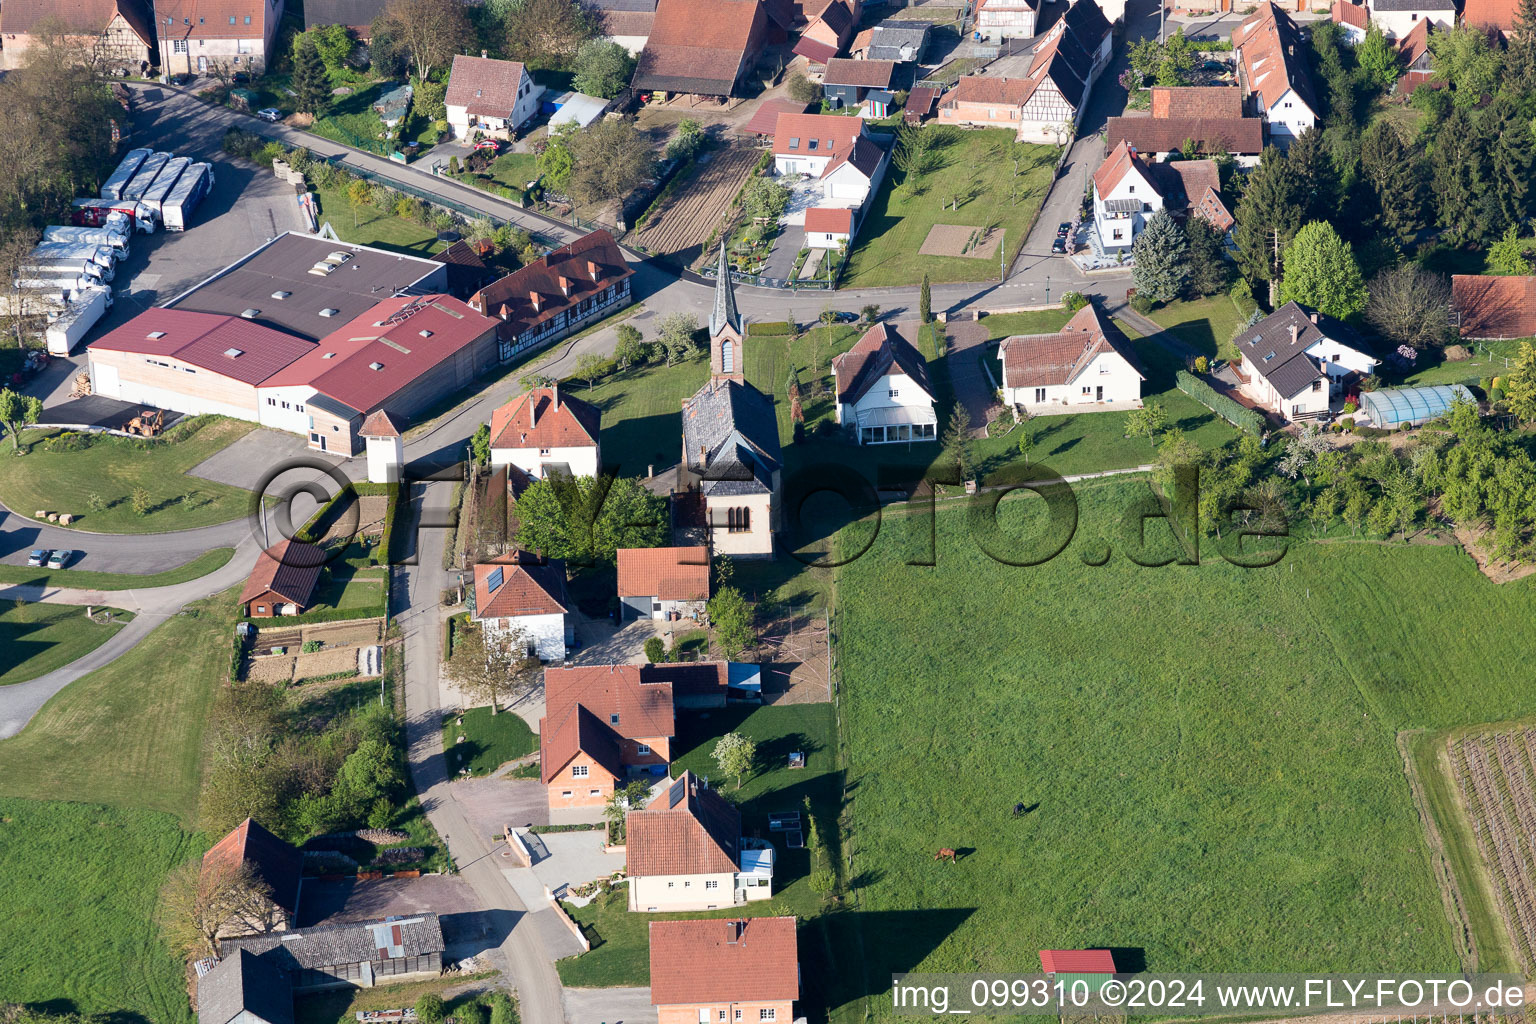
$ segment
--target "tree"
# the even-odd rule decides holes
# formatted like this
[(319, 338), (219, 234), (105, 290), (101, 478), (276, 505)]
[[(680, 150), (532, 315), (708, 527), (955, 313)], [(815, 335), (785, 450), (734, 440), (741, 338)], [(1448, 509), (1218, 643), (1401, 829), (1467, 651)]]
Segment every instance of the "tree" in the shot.
[(1033, 416), (1026, 409), (1019, 414), (1017, 426), (1015, 427), (1016, 435), (1014, 446), (1015, 450), (1024, 465), (1028, 467), (1030, 454), (1035, 445), (1036, 439), (1032, 423)]
[(482, 422), (471, 437), (470, 442), (473, 456), (476, 463), (483, 466), (489, 464), (490, 454), (490, 425)]
[(1188, 290), (1196, 296), (1213, 295), (1227, 290), (1232, 280), (1233, 266), (1227, 256), (1224, 235), (1202, 217), (1192, 215), (1184, 222), (1183, 231), (1187, 244)]
[(1400, 242), (1409, 242), (1424, 225), (1425, 176), (1417, 154), (1404, 145), (1395, 130), (1386, 121), (1378, 121), (1364, 135), (1361, 150), (1361, 169), (1363, 181), (1370, 191), (1372, 199), (1370, 212), (1373, 220), (1383, 229), (1394, 234)]
[(505, 24), (505, 49), (508, 55), (538, 69), (560, 69), (571, 66), (583, 44), (597, 33), (591, 14), (572, 0), (522, 0), (520, 7), (507, 18)]
[(324, 64), (309, 33), (302, 33), (296, 37), (293, 58), (292, 92), (295, 111), (319, 116), (323, 112), (330, 94)]
[(390, 39), (408, 53), (419, 81), (426, 81), (434, 69), (451, 61), (453, 56), (464, 51), (473, 39), (473, 32), (465, 12), (465, 5), (459, 0), (390, 0), (385, 12)]
[(538, 659), (528, 653), (534, 639), (522, 626), (493, 630), (470, 620), (455, 628), (451, 654), (445, 664), (445, 672), (472, 706), (489, 705), (493, 716), (498, 713), (498, 705), (511, 702), (533, 688), (537, 682)]
[(645, 640), (643, 646), (646, 662), (654, 664), (666, 663), (667, 659), (666, 643), (659, 637), (651, 636)]
[(515, 503), (512, 513), (519, 523), (515, 541), (521, 549), (586, 565), (596, 561), (612, 565), (617, 548), (655, 547), (665, 543), (669, 530), (665, 500), (649, 493), (635, 478), (606, 476), (573, 478), (565, 474), (552, 474), (529, 485)]
[(1449, 311), (1451, 297), (1449, 285), (1443, 276), (1424, 270), (1415, 264), (1408, 263), (1382, 271), (1371, 281), (1365, 313), (1365, 320), (1385, 337), (1398, 344), (1406, 344), (1417, 350), (1443, 343), (1452, 335)]
[(562, 193), (569, 187), (574, 167), (574, 155), (571, 143), (572, 138), (579, 129), (574, 122), (566, 122), (547, 134), (544, 146), (537, 156), (537, 171), (550, 189)]
[(708, 602), (708, 616), (714, 631), (715, 640), (729, 661), (737, 660), (744, 651), (756, 644), (757, 637), (753, 627), (753, 612), (738, 589), (731, 587), (721, 587)]
[(1188, 245), (1183, 231), (1166, 208), (1161, 208), (1151, 217), (1132, 245), (1132, 253), (1134, 258), (1133, 277), (1138, 294), (1158, 303), (1171, 301), (1182, 294), (1189, 281), (1189, 267), (1187, 261)]
[(672, 313), (662, 318), (658, 325), (657, 339), (665, 351), (668, 365), (688, 357), (695, 349), (695, 337), (699, 329), (697, 317), (689, 313)]
[(1490, 155), (1491, 173), (1494, 189), (1491, 197), (1497, 206), (1501, 226), (1522, 225), (1536, 212), (1536, 192), (1532, 189), (1536, 178), (1536, 153), (1532, 152), (1536, 136), (1533, 126), (1536, 122), (1509, 97), (1501, 96), (1481, 114), (1487, 126), (1484, 134), (1491, 137)]
[(634, 69), (634, 60), (622, 45), (606, 39), (590, 39), (580, 45), (574, 59), (575, 74), (572, 82), (577, 90), (583, 93), (610, 99), (616, 96), (627, 87)]
[(1156, 86), (1173, 87), (1190, 84), (1196, 60), (1196, 49), (1187, 40), (1181, 27), (1168, 40), (1161, 50), (1160, 59), (1154, 74)]
[(1503, 71), (1505, 87), (1514, 95), (1529, 96), (1536, 93), (1536, 0), (1520, 0), (1513, 22), (1513, 31), (1510, 35), (1504, 59)]
[(722, 773), (736, 776), (738, 790), (746, 774), (752, 772), (757, 752), (756, 743), (751, 739), (739, 733), (731, 732), (721, 736), (713, 748), (712, 755)]
[(892, 162), (906, 177), (906, 184), (913, 184), (933, 169), (937, 155), (933, 147), (934, 135), (918, 126), (904, 124), (898, 128), (896, 143), (892, 151)]
[(1401, 74), (1395, 50), (1387, 41), (1383, 32), (1375, 22), (1370, 22), (1366, 37), (1355, 49), (1356, 64), (1362, 81), (1371, 89), (1382, 92), (1390, 91)]
[(1456, 108), (1444, 121), (1435, 136), (1431, 153), (1432, 190), (1439, 224), (1445, 228), (1449, 240), (1460, 243), (1490, 241), (1499, 230), (1491, 213), (1497, 206), (1497, 199), (1491, 195), (1493, 188), (1493, 172), (1490, 148), (1477, 122), (1467, 110)]
[(616, 338), (614, 357), (620, 369), (626, 369), (645, 361), (645, 346), (642, 334), (639, 329), (629, 324), (620, 324), (615, 330)]
[[(1313, 220), (1334, 220), (1338, 215), (1342, 199), (1342, 176), (1337, 169), (1323, 128), (1314, 126), (1306, 129), (1296, 138), (1284, 153), (1289, 175), (1296, 185), (1296, 199), (1300, 206), (1302, 223)], [(1352, 158), (1342, 166), (1353, 166)]]
[(787, 90), (791, 98), (798, 103), (810, 104), (820, 100), (822, 90), (820, 85), (811, 81), (801, 71), (794, 71), (789, 77), (787, 83)]
[(610, 843), (621, 844), (625, 841), (626, 833), (627, 815), (630, 810), (640, 808), (649, 792), (649, 786), (644, 779), (634, 779), (624, 786), (615, 790), (605, 804), (603, 814), (610, 827), (609, 831)]
[(306, 31), (303, 35), (311, 38), (315, 48), (328, 71), (339, 71), (345, 66), (353, 51), (355, 43), (349, 29), (345, 25), (333, 24), (334, 25), (317, 26)]
[(1515, 366), (1505, 375), (1504, 382), (1505, 402), (1510, 411), (1524, 421), (1536, 420), (1536, 349), (1529, 341), (1521, 343)]
[(22, 427), (35, 423), (42, 417), (43, 408), (41, 400), (33, 396), (26, 396), (7, 388), (0, 388), (0, 423), (3, 423), (12, 440), (13, 452), (19, 450), (19, 437)]
[(1282, 152), (1272, 146), (1265, 149), (1258, 167), (1250, 173), (1242, 199), (1235, 212), (1234, 239), (1238, 247), (1238, 265), (1245, 277), (1255, 285), (1278, 276), (1279, 267), (1276, 257), (1276, 243), (1281, 251), (1286, 248), (1303, 222), (1300, 184)]
[(414, 1008), (417, 1020), (422, 1024), (440, 1024), (446, 1017), (447, 1009), (443, 998), (435, 993), (426, 993), (417, 998)]
[(509, 995), (502, 991), (497, 990), (492, 992), (489, 998), (490, 1006), (490, 1024), (517, 1024), (517, 1017), (516, 1010)]
[(574, 200), (588, 204), (623, 199), (653, 173), (654, 161), (648, 142), (631, 119), (605, 119), (574, 135), (570, 141), (573, 163), (569, 192)]
[(1505, 231), (1504, 235), (1489, 248), (1487, 259), (1488, 268), (1495, 274), (1525, 276), (1532, 274), (1532, 264), (1525, 254), (1526, 250), (1524, 243), (1520, 241), (1517, 227), (1511, 225)]
[(1130, 411), (1125, 418), (1125, 434), (1130, 437), (1145, 437), (1151, 447), (1156, 448), (1157, 436), (1168, 428), (1168, 416), (1166, 410), (1161, 404), (1154, 401), (1147, 401), (1141, 408)]
[(270, 888), (257, 877), (247, 862), (213, 861), (205, 868), (200, 857), (183, 862), (172, 870), (161, 890), (159, 911), (161, 928), (171, 946), (189, 959), (199, 959), (218, 955), (220, 932), (234, 924), (242, 935), (251, 928), (266, 934), (283, 923), (284, 912), (273, 902)]
[(972, 440), (970, 436), (971, 422), (970, 414), (963, 403), (957, 401), (952, 410), (941, 443), (945, 455), (957, 465), (962, 480), (968, 477), (971, 466), (971, 450)]
[(595, 380), (612, 369), (612, 362), (600, 353), (596, 352), (589, 352), (581, 355), (578, 359), (574, 372), (574, 376), (587, 381), (589, 390), (595, 385)]
[(1457, 107), (1468, 108), (1477, 104), (1483, 95), (1493, 93), (1500, 75), (1501, 54), (1490, 45), (1487, 33), (1482, 28), (1470, 26), (1456, 26), (1447, 31), (1438, 31), (1430, 34), (1429, 41), (1435, 76), (1450, 82), (1453, 94), (1453, 102)]
[(1340, 320), (1364, 310), (1369, 296), (1349, 246), (1330, 225), (1324, 222), (1312, 222), (1302, 228), (1285, 251), (1281, 301), (1294, 301)]
[(929, 276), (925, 271), (921, 285), (919, 299), (920, 324), (925, 325), (932, 322), (931, 307), (931, 288)]
[(771, 177), (755, 176), (748, 180), (742, 191), (741, 200), (743, 208), (748, 215), (756, 220), (777, 221), (787, 206), (791, 195), (790, 190)]
[(1447, 420), (1450, 431), (1459, 438), (1466, 440), (1480, 434), (1483, 430), (1483, 422), (1476, 402), (1467, 399), (1460, 393), (1456, 393), (1453, 397), (1447, 416)]

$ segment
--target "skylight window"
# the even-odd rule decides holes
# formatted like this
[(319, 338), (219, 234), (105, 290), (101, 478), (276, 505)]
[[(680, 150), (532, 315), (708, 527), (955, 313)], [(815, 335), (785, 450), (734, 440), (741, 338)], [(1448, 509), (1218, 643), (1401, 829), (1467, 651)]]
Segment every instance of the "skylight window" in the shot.
[(377, 372), (382, 370), (384, 368), (382, 363), (377, 362), (373, 362), (368, 365), (370, 369)]
[(260, 315), (260, 309), (254, 308), (247, 308), (240, 314), (242, 318), (249, 319), (253, 319)]
[(152, 340), (157, 340), (166, 336), (166, 332), (160, 331), (154, 331), (147, 334), (147, 339)]
[(271, 296), (273, 299), (281, 301), (286, 299), (293, 294), (289, 291), (281, 290), (272, 293)]
[(318, 314), (322, 317), (329, 318), (337, 316), (339, 312), (338, 308), (328, 307), (321, 310)]
[(233, 348), (226, 349), (223, 354), (228, 358), (235, 359), (243, 355), (243, 350), (232, 347)]

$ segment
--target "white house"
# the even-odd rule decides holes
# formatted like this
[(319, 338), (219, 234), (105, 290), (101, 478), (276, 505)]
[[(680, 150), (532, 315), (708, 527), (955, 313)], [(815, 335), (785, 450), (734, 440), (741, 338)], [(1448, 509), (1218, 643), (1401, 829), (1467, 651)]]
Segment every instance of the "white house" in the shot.
[(660, 620), (699, 619), (704, 616), (710, 593), (710, 560), (708, 548), (703, 546), (652, 548), (619, 548), (616, 553), (617, 573), (617, 591), (624, 617), (648, 618)]
[(285, 7), (284, 0), (239, 0), (214, 7), (191, 0), (158, 0), (153, 6), (161, 73), (206, 75), (216, 67), (253, 74), (262, 73), (271, 58)]
[(1242, 357), (1237, 368), (1243, 389), (1258, 403), (1289, 420), (1316, 418), (1329, 412), (1331, 399), (1343, 395), (1362, 378), (1372, 373), (1379, 362), (1364, 351), (1364, 344), (1342, 323), (1314, 312), (1310, 313), (1291, 301), (1238, 336), (1236, 345)]
[(1093, 175), (1094, 225), (1104, 250), (1111, 251), (1128, 249), (1152, 215), (1163, 208), (1164, 200), (1150, 169), (1128, 142), (1122, 140), (1110, 153)]
[(1268, 122), (1271, 140), (1282, 148), (1316, 123), (1318, 107), (1306, 58), (1307, 43), (1295, 22), (1273, 2), (1267, 0), (1234, 30), (1232, 40), (1238, 59), (1239, 84), (1246, 92), (1253, 110)]
[(559, 384), (530, 390), (494, 411), (490, 423), (490, 463), (493, 468), (511, 464), (533, 479), (543, 479), (550, 471), (564, 471), (573, 476), (597, 476), (600, 466), (600, 412), (590, 404), (561, 393)]
[(1139, 405), (1145, 376), (1129, 342), (1112, 323), (1100, 317), (1091, 304), (1078, 311), (1058, 333), (1046, 335), (1014, 335), (1001, 342), (1002, 386), (1004, 404), (1023, 408), (1036, 415), (1084, 411), (1084, 407), (1114, 403)]
[(1330, 9), (1330, 20), (1340, 26), (1341, 37), (1346, 44), (1353, 46), (1363, 42), (1367, 34), (1371, 19), (1369, 10), (1364, 6), (1351, 3), (1346, 0), (1334, 0)]
[[(925, 361), (915, 346), (899, 333), (899, 328), (883, 322), (872, 327), (855, 346), (832, 361), (836, 387), (836, 420), (852, 433), (859, 444), (873, 444), (935, 440), (937, 419), (934, 410), (934, 399)], [(911, 324), (906, 329), (914, 333), (917, 325)]]
[(1404, 41), (1419, 22), (1429, 22), (1433, 29), (1448, 30), (1457, 23), (1457, 6), (1453, 0), (1365, 0), (1371, 20), (1380, 27), (1390, 41)]
[(563, 661), (568, 646), (574, 642), (574, 627), (566, 621), (569, 603), (566, 593), (565, 564), (559, 559), (539, 560), (531, 556), (522, 554), (509, 561), (476, 564), (473, 568), (473, 617), (490, 633), (502, 633), (514, 630), (522, 630), (528, 638), (528, 654), (546, 662)]
[(850, 243), (854, 230), (854, 210), (847, 208), (812, 207), (805, 212), (804, 230), (806, 247), (833, 249)]
[(992, 42), (1007, 38), (1032, 38), (1036, 33), (1038, 7), (1041, 0), (978, 0), (975, 15), (975, 29), (985, 41)]
[(879, 186), (887, 169), (889, 154), (866, 133), (863, 118), (855, 116), (783, 113), (778, 116), (774, 137), (775, 174), (803, 174), (821, 180), (821, 206), (858, 209)]
[(630, 911), (653, 912), (709, 910), (769, 899), (772, 894), (774, 850), (770, 842), (742, 837), (740, 811), (686, 770), (645, 809), (630, 811), (626, 820), (626, 850)]
[(454, 136), (462, 140), (475, 131), (494, 137), (511, 139), (521, 125), (538, 112), (543, 89), (535, 84), (531, 75), (521, 62), (490, 59), (483, 52), (479, 58), (461, 54), (454, 57), (445, 99), (446, 116)]

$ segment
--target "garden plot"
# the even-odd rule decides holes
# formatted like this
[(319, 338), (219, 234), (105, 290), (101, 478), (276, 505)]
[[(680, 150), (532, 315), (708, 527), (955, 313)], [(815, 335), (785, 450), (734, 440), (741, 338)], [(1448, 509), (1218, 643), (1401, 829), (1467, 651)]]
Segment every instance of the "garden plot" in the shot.
[(936, 224), (930, 230), (919, 250), (922, 255), (982, 258), (989, 259), (994, 256), (1001, 241), (1001, 231), (996, 228), (980, 228), (972, 226)]
[(690, 259), (697, 255), (704, 243), (717, 228), (760, 157), (758, 151), (746, 149), (727, 149), (709, 154), (708, 162), (696, 164), (689, 177), (672, 183), (646, 216), (643, 224), (632, 237), (635, 242), (646, 250), (666, 255), (680, 252)]
[(1451, 744), (1451, 764), (1479, 850), (1516, 951), (1526, 969), (1536, 960), (1536, 868), (1528, 855), (1536, 836), (1536, 727), (1508, 732), (1471, 735)]

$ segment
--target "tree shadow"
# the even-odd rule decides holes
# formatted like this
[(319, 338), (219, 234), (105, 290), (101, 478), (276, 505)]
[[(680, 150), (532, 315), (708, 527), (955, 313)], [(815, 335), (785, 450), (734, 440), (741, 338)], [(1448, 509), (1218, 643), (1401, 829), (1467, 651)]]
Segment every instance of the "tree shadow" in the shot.
[(939, 908), (885, 911), (834, 911), (806, 920), (798, 930), (804, 993), (802, 1007), (811, 1024), (826, 1022), (832, 1009), (843, 1007), (890, 991), (892, 975), (909, 972), (917, 967), (973, 914), (976, 908)]

